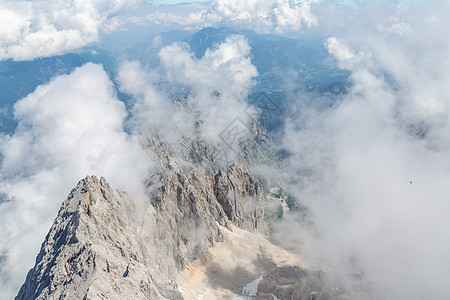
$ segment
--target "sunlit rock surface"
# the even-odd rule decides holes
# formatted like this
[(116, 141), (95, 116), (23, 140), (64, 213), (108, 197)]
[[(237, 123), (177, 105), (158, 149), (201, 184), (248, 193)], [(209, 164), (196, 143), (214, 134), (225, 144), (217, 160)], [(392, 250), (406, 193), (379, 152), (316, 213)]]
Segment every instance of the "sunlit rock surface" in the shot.
[(213, 177), (201, 176), (194, 171), (186, 174), (174, 166), (161, 170), (150, 177), (147, 183), (148, 198), (144, 201), (133, 201), (127, 193), (111, 189), (105, 178), (88, 177), (80, 181), (64, 202), (42, 246), (34, 267), (30, 272), (16, 299), (58, 299), (64, 297), (72, 299), (122, 299), (127, 296), (136, 299), (182, 299), (176, 281), (178, 273), (202, 253), (224, 239), (219, 227), (230, 228), (232, 224), (250, 231), (267, 231), (261, 204), (261, 187), (244, 168), (234, 164), (228, 171), (219, 173)]

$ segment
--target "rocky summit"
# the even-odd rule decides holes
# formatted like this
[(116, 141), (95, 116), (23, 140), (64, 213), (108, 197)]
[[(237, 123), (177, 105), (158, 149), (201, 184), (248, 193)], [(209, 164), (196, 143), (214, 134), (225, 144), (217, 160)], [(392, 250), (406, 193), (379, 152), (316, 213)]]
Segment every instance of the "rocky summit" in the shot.
[[(269, 230), (264, 218), (263, 204), (264, 196), (261, 185), (243, 166), (235, 164), (225, 171), (219, 171), (213, 176), (201, 175), (195, 171), (185, 172), (175, 164), (170, 164), (149, 177), (146, 183), (146, 199), (133, 199), (125, 192), (112, 189), (104, 178), (89, 176), (80, 181), (63, 203), (37, 256), (35, 266), (30, 270), (16, 299), (234, 299), (242, 294), (249, 299), (257, 296), (261, 299), (274, 299), (295, 296), (295, 299), (307, 299), (321, 290), (322, 282), (319, 275), (320, 271), (311, 271), (301, 267), (294, 255), (272, 244), (265, 236)], [(261, 283), (260, 291), (253, 281), (258, 278)], [(305, 278), (313, 284), (304, 287)], [(281, 280), (286, 288), (275, 284)]]

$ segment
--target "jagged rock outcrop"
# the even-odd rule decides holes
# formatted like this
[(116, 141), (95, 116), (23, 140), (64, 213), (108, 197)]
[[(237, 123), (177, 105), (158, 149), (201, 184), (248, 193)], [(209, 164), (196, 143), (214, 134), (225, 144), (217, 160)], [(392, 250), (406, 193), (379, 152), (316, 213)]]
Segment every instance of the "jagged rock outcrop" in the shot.
[(29, 273), (16, 299), (183, 299), (176, 285), (177, 274), (201, 254), (223, 239), (219, 226), (231, 228), (231, 224), (250, 231), (265, 231), (266, 227), (263, 218), (261, 187), (241, 165), (234, 165), (225, 172), (220, 172), (212, 177), (203, 176), (194, 171), (186, 173), (174, 164), (150, 177), (147, 183), (148, 201), (134, 201), (127, 193), (112, 189), (104, 178), (88, 177), (80, 181), (64, 202), (42, 246), (34, 267)]
[(251, 176), (249, 172), (238, 165), (233, 165), (226, 171), (219, 171), (214, 177), (214, 192), (217, 200), (224, 210), (229, 220), (231, 221), (239, 227), (250, 231), (261, 226), (262, 216), (262, 211), (258, 211), (253, 208), (258, 207), (259, 198), (263, 194), (261, 185)]
[[(264, 214), (262, 206), (262, 199), (263, 195), (261, 187), (243, 166), (234, 163), (227, 171), (227, 180), (233, 180), (234, 185), (220, 186), (221, 180), (217, 181), (215, 178), (224, 176), (222, 171), (212, 177), (202, 175), (195, 170), (189, 173), (184, 172), (177, 164), (169, 164), (169, 167), (154, 175), (148, 180), (148, 192), (157, 216), (158, 228), (166, 228), (171, 232), (172, 238), (175, 243), (172, 254), (176, 258), (177, 266), (180, 270), (191, 263), (198, 255), (217, 243), (223, 241), (218, 225), (228, 228), (233, 224), (246, 230), (264, 232), (268, 229), (264, 221)], [(221, 189), (230, 201), (237, 204), (231, 208), (227, 207), (221, 196), (215, 192)], [(245, 178), (243, 174), (249, 175)], [(243, 182), (238, 186), (239, 181)]]
[[(137, 230), (133, 225), (130, 213), (135, 210), (135, 204), (126, 193), (111, 189), (103, 178), (99, 180), (95, 177), (88, 177), (81, 181), (64, 202), (46, 238), (36, 259), (36, 266), (28, 273), (27, 278), (16, 299), (118, 299), (131, 295), (134, 299), (161, 298), (157, 285), (151, 274), (150, 265), (146, 264), (150, 249), (143, 249), (144, 245), (140, 242)], [(127, 269), (130, 276), (124, 276)]]
[(273, 269), (262, 277), (257, 288), (256, 296), (260, 299), (271, 299), (271, 295), (275, 296), (278, 299), (313, 300), (329, 299), (340, 300), (348, 300), (348, 298), (341, 289), (335, 287), (339, 285), (332, 281), (332, 277), (327, 274), (324, 270), (311, 270), (302, 268), (298, 266), (284, 266)]

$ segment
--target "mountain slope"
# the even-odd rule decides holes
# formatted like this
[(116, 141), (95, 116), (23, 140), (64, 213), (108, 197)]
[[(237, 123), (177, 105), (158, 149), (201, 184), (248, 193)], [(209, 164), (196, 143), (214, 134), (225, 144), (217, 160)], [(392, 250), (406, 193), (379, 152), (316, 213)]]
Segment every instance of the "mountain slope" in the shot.
[(16, 299), (121, 299), (129, 297), (136, 299), (182, 299), (176, 283), (177, 274), (201, 254), (224, 239), (218, 227), (231, 228), (232, 224), (250, 231), (266, 231), (261, 205), (261, 187), (244, 168), (238, 165), (234, 165), (225, 172), (218, 173), (213, 177), (201, 176), (194, 171), (186, 175), (175, 166), (153, 174), (147, 184), (149, 199), (144, 203), (132, 200), (128, 194), (116, 190), (112, 190), (104, 178), (88, 177), (81, 181), (64, 202), (42, 246), (34, 267), (29, 273)]

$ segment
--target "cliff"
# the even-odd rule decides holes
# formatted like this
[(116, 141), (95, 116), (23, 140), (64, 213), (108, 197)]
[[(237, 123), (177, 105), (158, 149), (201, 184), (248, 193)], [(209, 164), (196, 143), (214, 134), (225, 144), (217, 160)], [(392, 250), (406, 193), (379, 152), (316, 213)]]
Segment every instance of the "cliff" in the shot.
[(261, 206), (262, 196), (261, 186), (244, 167), (234, 164), (226, 171), (220, 171), (214, 176), (203, 176), (194, 171), (185, 174), (176, 164), (153, 174), (146, 182), (147, 198), (144, 202), (133, 200), (127, 193), (112, 189), (104, 178), (99, 179), (89, 176), (79, 182), (62, 205), (36, 259), (36, 264), (30, 271), (16, 298), (23, 299), (183, 299), (175, 280), (179, 273), (203, 253), (225, 239), (220, 228), (231, 228), (235, 226), (253, 232), (263, 232), (267, 230)]

